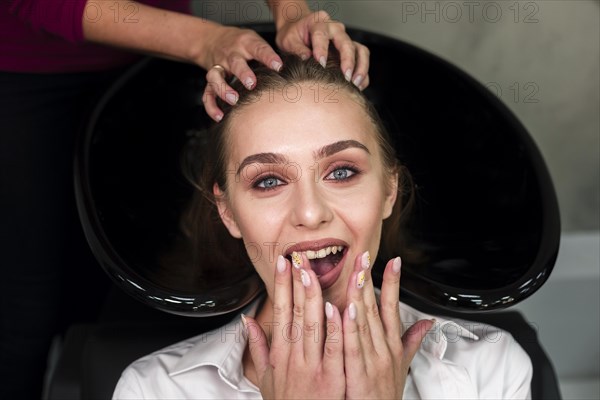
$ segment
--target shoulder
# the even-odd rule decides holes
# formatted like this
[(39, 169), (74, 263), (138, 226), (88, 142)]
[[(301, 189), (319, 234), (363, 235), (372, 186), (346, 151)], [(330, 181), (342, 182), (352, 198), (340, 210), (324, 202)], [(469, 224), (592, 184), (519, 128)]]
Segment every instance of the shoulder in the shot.
[(494, 326), (480, 322), (457, 319), (447, 319), (422, 313), (401, 303), (403, 323), (408, 319), (417, 320), (427, 318), (436, 318), (435, 326), (426, 337), (415, 360), (418, 364), (424, 362), (437, 371), (432, 375), (440, 377), (439, 386), (445, 390), (437, 395), (453, 393), (464, 397), (516, 399), (530, 398), (530, 386), (533, 368), (528, 355), (509, 332)]

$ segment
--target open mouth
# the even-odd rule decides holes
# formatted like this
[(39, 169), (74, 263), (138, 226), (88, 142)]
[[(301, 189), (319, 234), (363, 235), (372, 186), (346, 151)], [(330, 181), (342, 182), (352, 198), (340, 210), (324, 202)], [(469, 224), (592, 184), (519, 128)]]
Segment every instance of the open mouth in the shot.
[[(337, 280), (341, 273), (344, 259), (347, 252), (347, 247), (343, 245), (330, 245), (311, 249), (299, 251), (300, 249), (294, 251), (299, 254), (301, 253), (305, 254), (310, 264), (310, 268), (314, 271), (317, 276), (322, 289), (326, 289), (334, 284)], [(287, 256), (293, 263), (292, 256), (293, 252), (290, 252)]]
[(345, 247), (343, 246), (328, 246), (317, 251), (309, 250), (305, 252), (306, 256), (310, 263), (312, 269), (318, 277), (325, 275), (336, 267), (344, 255)]

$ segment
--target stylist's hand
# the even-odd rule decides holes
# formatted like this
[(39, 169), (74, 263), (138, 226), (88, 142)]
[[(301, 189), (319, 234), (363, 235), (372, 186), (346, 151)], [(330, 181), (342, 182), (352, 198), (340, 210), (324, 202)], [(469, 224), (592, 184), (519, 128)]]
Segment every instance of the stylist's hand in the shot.
[(317, 11), (298, 19), (287, 19), (278, 29), (276, 37), (276, 43), (281, 50), (299, 55), (305, 59), (312, 56), (325, 67), (328, 54), (328, 49), (331, 41), (340, 54), (341, 68), (347, 80), (352, 82), (363, 91), (369, 84), (369, 51), (367, 47), (357, 42), (352, 41), (346, 32), (344, 24), (340, 22), (332, 20), (326, 11)]
[[(270, 348), (265, 334), (256, 321), (247, 316), (246, 321), (250, 353), (255, 367), (258, 384), (264, 399), (343, 399), (346, 385), (344, 374), (343, 345), (340, 329), (342, 321), (339, 311), (333, 306), (327, 306), (327, 326), (331, 329), (324, 329), (323, 300), (320, 286), (315, 274), (310, 268), (304, 269), (293, 268), (287, 260), (280, 256), (277, 262), (273, 300), (273, 317), (272, 338)], [(301, 264), (306, 265), (308, 261), (303, 254)]]
[(360, 255), (355, 260), (354, 272), (351, 276), (347, 290), (348, 305), (343, 316), (344, 350), (344, 358), (346, 378), (346, 399), (401, 399), (402, 397), (410, 364), (428, 330), (432, 328), (433, 322), (429, 320), (420, 320), (413, 325), (403, 334), (402, 324), (399, 314), (400, 258), (390, 260), (385, 267), (379, 306), (376, 301), (368, 256)]
[[(208, 115), (216, 121), (220, 121), (224, 114), (218, 107), (216, 101), (217, 96), (233, 106), (236, 102), (239, 96), (237, 92), (228, 85), (226, 79), (226, 75), (235, 75), (249, 90), (256, 86), (256, 77), (247, 62), (254, 59), (275, 70), (279, 70), (282, 65), (282, 61), (269, 44), (255, 32), (251, 30), (225, 26), (216, 25), (202, 42), (205, 44), (206, 48), (200, 52), (201, 59), (194, 61), (208, 71), (206, 76), (207, 84), (202, 98)], [(214, 67), (216, 64), (223, 68)]]

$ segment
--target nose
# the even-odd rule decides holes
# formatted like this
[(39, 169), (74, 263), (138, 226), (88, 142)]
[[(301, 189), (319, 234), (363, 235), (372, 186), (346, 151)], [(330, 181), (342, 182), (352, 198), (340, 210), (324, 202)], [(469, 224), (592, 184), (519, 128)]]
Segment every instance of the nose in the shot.
[(297, 228), (316, 229), (332, 220), (333, 214), (332, 210), (317, 183), (308, 181), (309, 182), (298, 183), (296, 189), (294, 207), (292, 211), (292, 224)]

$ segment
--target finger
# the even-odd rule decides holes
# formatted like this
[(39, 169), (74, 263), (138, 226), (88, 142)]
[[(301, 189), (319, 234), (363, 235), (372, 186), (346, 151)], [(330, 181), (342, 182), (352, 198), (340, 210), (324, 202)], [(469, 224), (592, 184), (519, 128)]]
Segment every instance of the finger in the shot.
[(326, 302), (325, 311), (327, 324), (323, 358), (323, 366), (325, 371), (342, 371), (344, 367), (344, 356), (343, 351), (344, 347), (342, 331), (342, 321), (340, 313), (337, 307), (328, 302)]
[(283, 256), (279, 255), (276, 262), (273, 298), (273, 326), (271, 350), (273, 357), (286, 357), (289, 353), (290, 349), (286, 339), (288, 334), (284, 329), (288, 327), (293, 318), (292, 305), (292, 276), (290, 263)]
[(401, 265), (401, 261), (400, 257), (396, 257), (388, 262), (384, 271), (380, 300), (380, 305), (381, 318), (385, 333), (389, 344), (398, 350), (396, 344), (402, 332), (401, 323), (399, 312), (400, 273)]
[(248, 66), (247, 61), (241, 54), (237, 53), (231, 53), (228, 58), (228, 63), (230, 68), (230, 72), (239, 79), (246, 88), (250, 90), (254, 88), (256, 84), (256, 77), (252, 69)]
[(330, 36), (332, 41), (340, 56), (340, 67), (347, 81), (350, 81), (355, 75), (357, 50), (356, 43), (352, 41), (346, 32), (342, 24), (338, 26), (331, 24), (330, 27)]
[(362, 265), (363, 254), (356, 255), (354, 267), (354, 271), (349, 278), (347, 289), (347, 304), (353, 304), (354, 310), (352, 322), (356, 325), (357, 337), (360, 343), (360, 347), (365, 355), (374, 354), (375, 350), (371, 334), (371, 327), (366, 315), (363, 292), (364, 284), (366, 280), (366, 272)]
[(342, 325), (343, 337), (344, 368), (347, 381), (350, 381), (364, 377), (366, 369), (364, 355), (359, 336), (359, 328), (356, 320), (357, 318), (357, 310), (355, 305), (353, 302), (349, 302), (344, 312)]
[(419, 320), (406, 331), (402, 337), (404, 365), (408, 366), (414, 357), (420, 347), (422, 342), (429, 330), (433, 328), (436, 320)]
[[(371, 266), (370, 253), (367, 251), (361, 255), (360, 266), (357, 277), (357, 289), (362, 291), (362, 304), (364, 315), (368, 324), (370, 333), (370, 342), (372, 342), (375, 350), (378, 354), (385, 354), (389, 351), (384, 329), (381, 320), (379, 306), (376, 297), (371, 273), (372, 269)], [(359, 299), (356, 304), (360, 313), (361, 310), (361, 303)], [(396, 340), (399, 344), (400, 331)], [(360, 287), (362, 281), (362, 290)]]
[(301, 270), (301, 278), (305, 291), (304, 319), (302, 335), (304, 343), (304, 356), (306, 361), (312, 365), (317, 365), (322, 361), (323, 346), (325, 334), (322, 328), (325, 328), (323, 310), (324, 312), (323, 300), (320, 286), (316, 274), (308, 266), (308, 264), (303, 264), (308, 267)]
[(255, 40), (252, 43), (250, 53), (251, 57), (256, 60), (276, 71), (280, 70), (283, 64), (281, 57), (277, 54), (271, 46), (263, 39), (257, 36)]
[(222, 110), (217, 106), (216, 99), (216, 92), (213, 87), (209, 82), (205, 88), (202, 99), (204, 105), (205, 111), (211, 118), (217, 122), (221, 121), (224, 115)]
[[(221, 70), (216, 68), (211, 68), (206, 75), (207, 87), (206, 91), (210, 90), (216, 96), (217, 96), (232, 105), (236, 105), (239, 95), (234, 89), (229, 86), (225, 80), (225, 77)], [(207, 103), (211, 98), (203, 99), (206, 107)], [(208, 114), (212, 115), (210, 112), (215, 110), (211, 110), (207, 110)], [(216, 102), (215, 105), (216, 108)]]
[(330, 37), (330, 23), (335, 30), (338, 25), (344, 26), (341, 24), (332, 22), (328, 14), (324, 11), (320, 11), (313, 14), (308, 18), (313, 18), (313, 22), (310, 28), (310, 33), (313, 56), (324, 68), (327, 62)]
[(242, 314), (242, 319), (244, 326), (244, 330), (247, 340), (251, 357), (255, 366), (257, 375), (259, 382), (262, 382), (264, 374), (265, 374), (270, 366), (269, 349), (266, 336), (259, 324), (252, 317), (247, 317)]
[(370, 79), (368, 75), (367, 75), (362, 82), (359, 87), (359, 88), (361, 91), (365, 89), (369, 86), (370, 83)]
[(367, 77), (368, 79), (368, 74), (370, 63), (370, 53), (369, 49), (365, 46), (356, 42), (352, 42), (354, 43), (356, 58), (356, 63), (352, 79), (353, 84), (357, 87), (362, 90), (369, 85), (367, 81), (365, 86), (364, 84)]
[(304, 325), (305, 305), (305, 288), (302, 282), (302, 275), (301, 271), (308, 261), (304, 254), (294, 252), (292, 256), (294, 268), (292, 272), (293, 280), (293, 313), (292, 324), (289, 324), (287, 344), (291, 346), (291, 353), (297, 360), (304, 360), (304, 344), (302, 338), (302, 330)]

